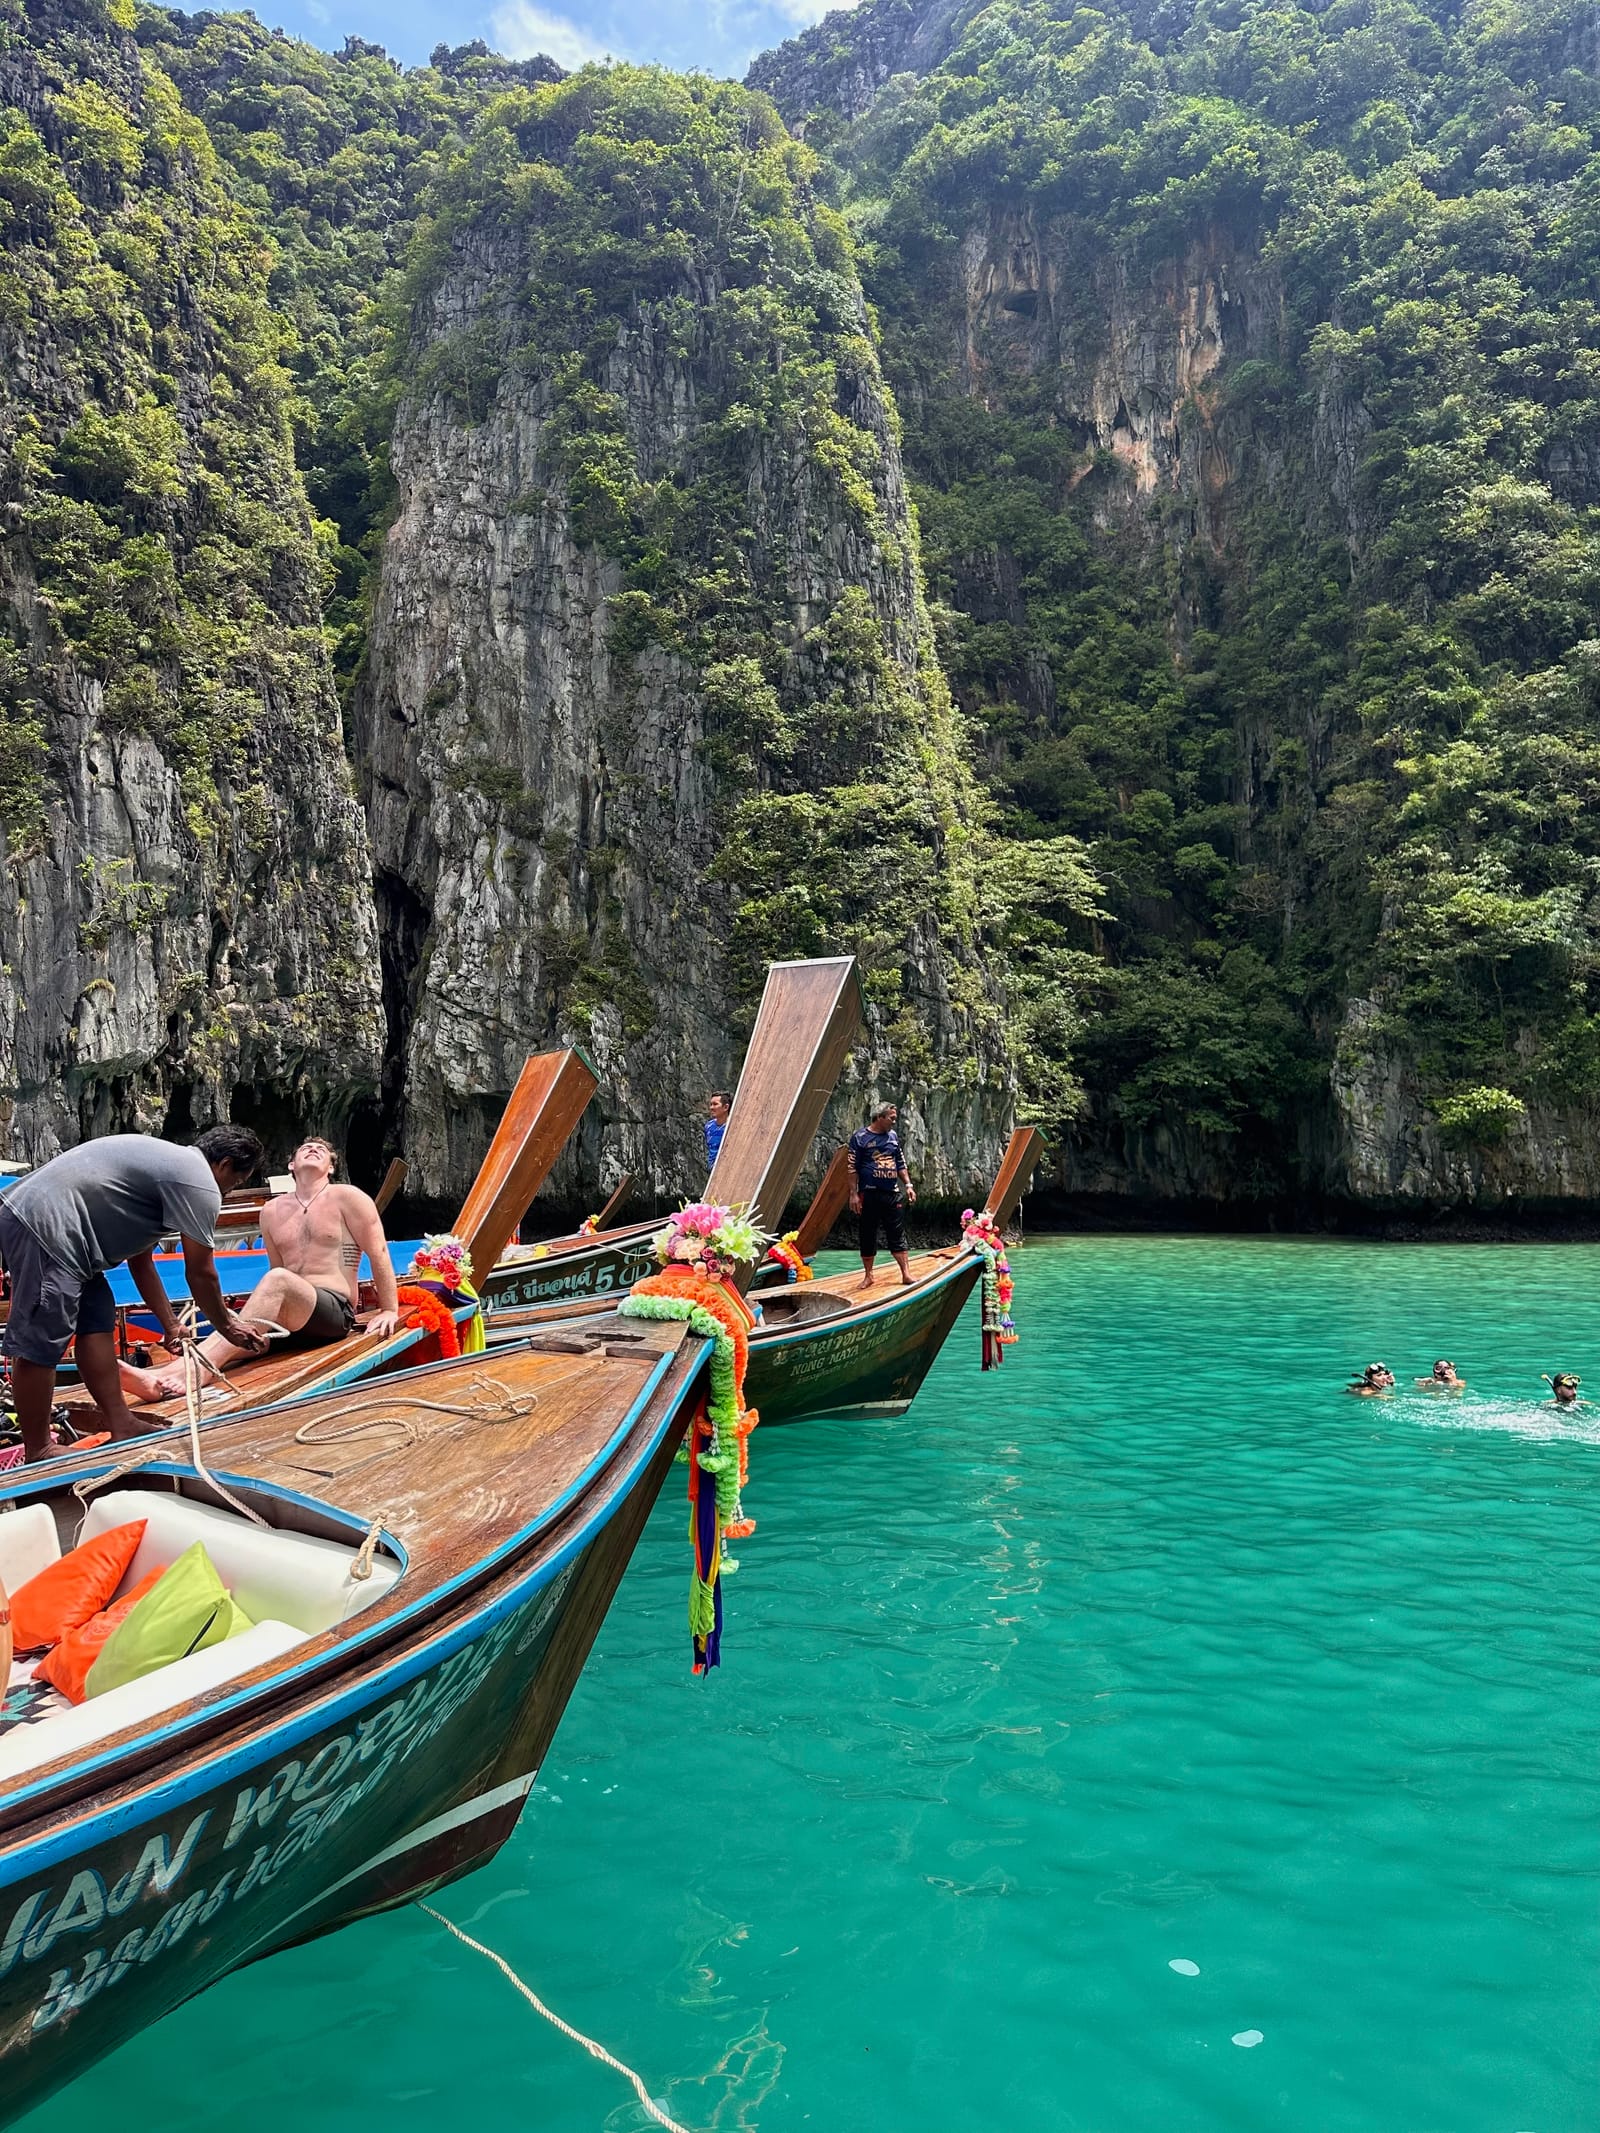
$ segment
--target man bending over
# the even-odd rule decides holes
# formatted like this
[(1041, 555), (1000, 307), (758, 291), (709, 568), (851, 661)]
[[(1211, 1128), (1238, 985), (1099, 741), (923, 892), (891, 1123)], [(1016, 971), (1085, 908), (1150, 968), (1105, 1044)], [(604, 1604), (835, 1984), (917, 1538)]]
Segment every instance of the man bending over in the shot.
[[(290, 1162), (294, 1191), (268, 1201), (261, 1211), (261, 1231), (270, 1266), (246, 1302), (241, 1316), (245, 1327), (263, 1322), (285, 1330), (257, 1337), (275, 1353), (291, 1353), (341, 1342), (355, 1329), (361, 1256), (369, 1259), (380, 1308), (365, 1330), (387, 1337), (400, 1325), (397, 1286), (380, 1215), (371, 1197), (352, 1185), (334, 1182), (337, 1157), (328, 1140), (311, 1136), (297, 1148)], [(148, 1400), (183, 1391), (182, 1367), (140, 1373), (126, 1367), (125, 1378)], [(219, 1369), (242, 1356), (260, 1352), (224, 1329), (207, 1338), (200, 1352)]]
[(224, 1193), (248, 1183), (260, 1165), (261, 1145), (253, 1131), (221, 1124), (202, 1133), (192, 1148), (141, 1135), (115, 1135), (84, 1143), (45, 1163), (11, 1188), (0, 1205), (0, 1251), (12, 1280), (12, 1301), (2, 1349), (10, 1361), (15, 1404), (28, 1462), (50, 1456), (49, 1428), (57, 1368), (70, 1341), (82, 1380), (116, 1438), (136, 1433), (120, 1381), (114, 1333), (116, 1308), (105, 1272), (125, 1259), (141, 1295), (174, 1348), (183, 1336), (154, 1266), (152, 1251), (165, 1233), (181, 1235), (189, 1290), (215, 1326), (239, 1344), (235, 1353), (257, 1352), (266, 1342), (224, 1304), (214, 1263), (212, 1240)]

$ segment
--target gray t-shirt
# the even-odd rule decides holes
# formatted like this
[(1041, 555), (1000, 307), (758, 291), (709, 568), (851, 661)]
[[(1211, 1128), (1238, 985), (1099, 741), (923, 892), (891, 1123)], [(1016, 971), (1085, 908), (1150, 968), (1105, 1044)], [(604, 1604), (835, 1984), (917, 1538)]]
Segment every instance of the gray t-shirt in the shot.
[(209, 1244), (221, 1209), (221, 1194), (209, 1166), (199, 1151), (142, 1135), (116, 1135), (90, 1141), (60, 1155), (18, 1181), (4, 1196), (4, 1208), (24, 1223), (48, 1255), (84, 1280), (150, 1248), (163, 1234), (174, 1233)]

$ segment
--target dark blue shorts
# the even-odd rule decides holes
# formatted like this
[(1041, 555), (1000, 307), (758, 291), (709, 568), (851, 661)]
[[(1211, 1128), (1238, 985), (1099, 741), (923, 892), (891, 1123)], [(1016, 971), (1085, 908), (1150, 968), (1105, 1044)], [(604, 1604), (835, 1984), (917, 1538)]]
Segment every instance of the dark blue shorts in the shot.
[(0, 1204), (0, 1255), (11, 1283), (10, 1310), (0, 1351), (8, 1357), (43, 1365), (58, 1365), (73, 1336), (113, 1331), (116, 1305), (104, 1272), (83, 1279), (47, 1254), (27, 1226)]

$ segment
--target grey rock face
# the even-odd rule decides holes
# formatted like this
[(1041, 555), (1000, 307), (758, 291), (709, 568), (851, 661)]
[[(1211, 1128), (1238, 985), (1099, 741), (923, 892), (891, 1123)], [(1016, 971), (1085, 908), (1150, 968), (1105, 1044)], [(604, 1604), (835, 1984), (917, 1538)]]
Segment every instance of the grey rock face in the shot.
[(959, 26), (978, 10), (978, 0), (870, 0), (859, 9), (835, 11), (798, 37), (755, 59), (746, 77), (748, 86), (771, 95), (792, 131), (803, 134), (807, 117), (819, 111), (833, 112), (850, 122), (863, 117), (896, 74), (923, 74), (938, 64), (953, 46)]
[(1600, 1191), (1600, 1114), (1594, 1106), (1562, 1108), (1531, 1104), (1498, 1145), (1462, 1149), (1449, 1146), (1418, 1089), (1413, 1072), (1382, 1041), (1380, 1007), (1371, 1000), (1349, 1001), (1331, 1076), (1340, 1135), (1331, 1167), (1335, 1188), (1355, 1200), (1391, 1208), (1450, 1207), (1492, 1209), (1512, 1204), (1550, 1207), (1592, 1201)]
[[(206, 215), (220, 251), (234, 236), (216, 181), (191, 143), (157, 175), (151, 142), (172, 125), (172, 89), (97, 12), (41, 3), (0, 54), (0, 101), (34, 127), (49, 165), (82, 201), (77, 251), (54, 247), (45, 224), (13, 227), (0, 331), (0, 703), (9, 832), (0, 848), (0, 1151), (36, 1162), (92, 1132), (198, 1126), (234, 1111), (281, 1141), (313, 1118), (336, 1125), (379, 1080), (378, 984), (364, 821), (354, 797), (326, 658), (310, 518), (292, 459), (281, 380), (223, 341), (204, 301), (232, 301), (244, 332), (265, 317), (259, 259), (213, 258), (214, 292), (186, 282), (185, 235)], [(141, 153), (107, 171), (84, 145), (73, 99), (81, 91), (121, 112)], [(121, 236), (151, 204), (170, 221), (150, 265), (131, 265)], [(69, 275), (105, 239), (94, 307), (84, 313)], [(130, 621), (115, 653), (97, 657), (93, 639), (126, 597)], [(84, 549), (99, 539), (109, 560), (86, 596)], [(228, 517), (231, 480), (247, 503), (253, 535)], [(250, 464), (241, 477), (221, 457), (237, 448)], [(215, 624), (220, 651), (195, 644)], [(270, 570), (250, 546), (272, 542)], [(234, 739), (209, 749), (224, 720)], [(121, 461), (96, 440), (120, 439)]]
[[(437, 390), (406, 397), (391, 447), (400, 501), (385, 549), (366, 679), (355, 700), (356, 740), (368, 806), (393, 1024), (405, 1045), (405, 1149), (416, 1191), (449, 1195), (471, 1171), (524, 1056), (551, 1043), (582, 1041), (601, 1079), (601, 1094), (549, 1192), (566, 1205), (595, 1204), (625, 1170), (645, 1195), (667, 1198), (703, 1184), (703, 1094), (732, 1083), (748, 1026), (751, 975), (730, 962), (733, 896), (715, 870), (733, 812), (766, 772), (718, 768), (700, 668), (662, 643), (619, 644), (621, 567), (581, 539), (552, 445), (552, 387), (511, 352), (522, 343), (513, 293), (526, 274), (515, 232), (468, 238), (431, 300), (421, 347), (464, 328), (491, 337), (497, 380), (474, 421)], [(925, 691), (928, 627), (894, 424), (875, 373), (861, 371), (847, 415), (874, 440), (874, 535), (799, 435), (753, 434), (739, 481), (749, 529), (749, 577), (777, 616), (777, 702), (800, 718), (824, 695), (826, 629), (847, 594), (876, 630), (907, 726), (896, 738), (885, 692), (858, 741), (814, 741), (813, 792), (874, 771), (874, 751), (949, 750)], [(835, 1106), (829, 1133), (848, 1133), (875, 1088), (902, 1099), (907, 1143), (926, 1191), (955, 1198), (987, 1181), (1010, 1117), (1005, 1061), (966, 1003), (986, 998), (984, 979), (940, 922), (931, 905), (903, 936), (877, 939), (872, 952), (914, 1002), (928, 1057), (908, 1073), (877, 1010)], [(700, 439), (716, 352), (674, 353), (656, 315), (642, 306), (629, 319), (604, 374), (639, 469), (682, 467)], [(828, 948), (852, 944), (871, 924), (870, 906)]]

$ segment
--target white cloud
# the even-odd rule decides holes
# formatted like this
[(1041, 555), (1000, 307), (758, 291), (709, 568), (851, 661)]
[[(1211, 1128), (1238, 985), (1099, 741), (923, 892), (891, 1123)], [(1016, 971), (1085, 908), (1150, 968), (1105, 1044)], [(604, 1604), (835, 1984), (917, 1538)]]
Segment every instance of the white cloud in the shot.
[(490, 19), (495, 47), (507, 58), (521, 59), (544, 54), (569, 71), (613, 55), (568, 19), (526, 0), (506, 0), (492, 11)]

